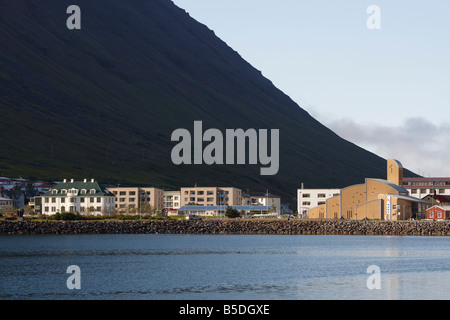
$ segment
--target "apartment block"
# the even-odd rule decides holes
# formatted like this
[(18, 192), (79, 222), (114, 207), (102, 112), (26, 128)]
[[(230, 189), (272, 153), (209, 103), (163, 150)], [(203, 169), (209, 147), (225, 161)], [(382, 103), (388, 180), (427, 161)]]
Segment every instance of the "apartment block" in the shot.
[(167, 214), (170, 216), (171, 215), (177, 215), (180, 208), (180, 204), (181, 204), (180, 200), (181, 196), (180, 195), (180, 191), (164, 191), (164, 209), (167, 210)]
[(155, 210), (162, 210), (164, 207), (164, 191), (158, 188), (140, 187), (113, 187), (107, 189), (111, 192), (116, 196), (116, 211), (124, 213), (137, 213), (143, 210), (148, 210), (150, 207)]
[(237, 188), (231, 187), (184, 187), (180, 189), (180, 206), (182, 207), (186, 205), (193, 204), (200, 206), (210, 206), (233, 205), (241, 205), (242, 201), (242, 190)]
[(297, 199), (298, 213), (300, 217), (307, 217), (309, 210), (318, 206), (324, 205), (326, 202), (326, 200), (340, 195), (341, 189), (304, 189), (302, 188), (297, 190)]

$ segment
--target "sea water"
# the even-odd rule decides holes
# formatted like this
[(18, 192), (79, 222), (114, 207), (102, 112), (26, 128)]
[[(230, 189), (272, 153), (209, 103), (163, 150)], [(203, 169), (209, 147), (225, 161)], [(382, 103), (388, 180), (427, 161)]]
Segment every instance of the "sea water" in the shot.
[[(313, 300), (406, 299), (450, 299), (450, 238), (444, 237), (340, 236), (252, 235), (119, 235), (64, 235), (0, 236), (0, 299), (45, 299), (62, 300), (66, 299), (169, 300)], [(380, 268), (375, 279), (371, 266)], [(74, 281), (78, 283), (79, 288), (69, 285)], [(378, 286), (371, 285), (374, 279), (378, 281)]]

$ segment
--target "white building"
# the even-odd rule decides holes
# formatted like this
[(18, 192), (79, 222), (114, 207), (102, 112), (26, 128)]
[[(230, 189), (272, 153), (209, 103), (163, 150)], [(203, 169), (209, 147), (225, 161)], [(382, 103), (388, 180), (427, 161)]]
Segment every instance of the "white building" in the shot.
[(180, 209), (181, 205), (181, 200), (180, 196), (181, 192), (179, 191), (164, 191), (164, 209), (167, 210), (167, 214), (170, 216), (171, 215), (178, 215), (178, 210)]
[(415, 197), (421, 199), (429, 195), (434, 195), (432, 194), (450, 196), (450, 177), (434, 177), (429, 178), (417, 177), (403, 177), (403, 187), (408, 190), (410, 196)]
[(114, 214), (115, 210), (115, 195), (101, 185), (93, 179), (89, 181), (86, 179), (83, 181), (74, 181), (73, 179), (69, 181), (65, 180), (55, 186), (49, 191), (42, 196), (42, 214), (47, 215), (52, 215), (58, 212), (77, 212), (84, 215)]
[(302, 188), (297, 190), (297, 201), (298, 213), (300, 218), (308, 218), (308, 211), (313, 208), (321, 205), (325, 204), (327, 199), (331, 198), (340, 194), (341, 189), (304, 189)]

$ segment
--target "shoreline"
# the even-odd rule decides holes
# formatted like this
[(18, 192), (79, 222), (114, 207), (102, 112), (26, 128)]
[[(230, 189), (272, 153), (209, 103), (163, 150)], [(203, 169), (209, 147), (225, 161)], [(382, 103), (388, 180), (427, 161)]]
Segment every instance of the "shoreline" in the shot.
[(450, 223), (442, 221), (338, 221), (334, 220), (308, 221), (295, 220), (285, 221), (269, 220), (271, 221), (257, 220), (225, 219), (227, 220), (206, 220), (196, 221), (174, 220), (149, 220), (120, 221), (115, 220), (101, 221), (0, 221), (0, 235), (11, 235), (68, 234), (72, 235), (79, 234), (214, 234), (295, 235), (338, 235), (401, 236), (450, 236)]

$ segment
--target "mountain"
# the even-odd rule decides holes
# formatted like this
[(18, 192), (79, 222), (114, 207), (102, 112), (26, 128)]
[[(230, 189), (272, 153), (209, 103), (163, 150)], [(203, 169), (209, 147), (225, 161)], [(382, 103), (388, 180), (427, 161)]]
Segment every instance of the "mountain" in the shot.
[[(77, 1), (81, 14), (81, 29), (70, 30), (65, 24), (72, 14), (66, 11), (73, 1), (59, 0), (5, 0), (0, 3), (0, 133), (0, 175), (59, 180), (66, 178), (94, 178), (105, 183), (139, 185), (155, 185), (170, 189), (197, 184), (204, 186), (233, 186), (254, 191), (270, 191), (291, 200), (302, 182), (308, 187), (342, 187), (364, 181), (365, 177), (386, 178), (386, 160), (341, 138), (313, 118), (205, 26), (168, 0), (141, 0)], [(276, 175), (261, 176), (259, 165), (176, 165), (171, 160), (171, 150), (178, 143), (171, 141), (172, 132), (183, 127), (193, 133), (195, 120), (202, 121), (204, 130), (215, 127), (223, 132), (227, 129), (279, 129), (279, 170)]]

